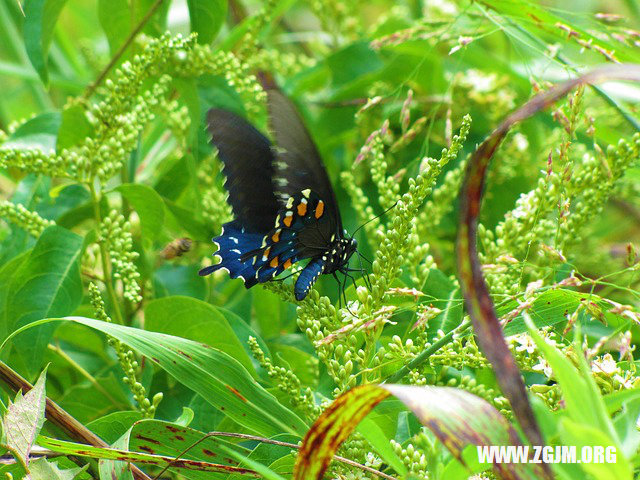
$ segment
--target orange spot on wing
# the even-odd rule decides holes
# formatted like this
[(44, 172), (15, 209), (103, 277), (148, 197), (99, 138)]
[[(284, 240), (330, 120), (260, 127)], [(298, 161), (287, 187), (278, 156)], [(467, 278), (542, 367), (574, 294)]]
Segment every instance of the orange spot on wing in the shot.
[(263, 253), (263, 257), (264, 257), (268, 258), (270, 253), (271, 247), (267, 247), (264, 251)]
[(284, 223), (286, 227), (290, 227), (292, 223), (292, 219), (293, 219), (292, 215), (290, 216), (285, 216), (284, 220), (283, 218), (283, 223)]
[(324, 209), (324, 202), (321, 200), (319, 200), (315, 210), (315, 218), (318, 219), (323, 215)]
[(272, 236), (272, 241), (275, 243), (279, 242), (280, 236), (280, 230), (277, 230)]
[(271, 261), (269, 265), (274, 268), (278, 266), (278, 255), (271, 260)]
[(284, 262), (283, 267), (285, 269), (289, 268), (292, 264), (292, 263), (291, 259), (288, 259)]
[(303, 216), (306, 215), (307, 209), (307, 205), (304, 203), (302, 202), (298, 204), (297, 208), (297, 212), (299, 216)]

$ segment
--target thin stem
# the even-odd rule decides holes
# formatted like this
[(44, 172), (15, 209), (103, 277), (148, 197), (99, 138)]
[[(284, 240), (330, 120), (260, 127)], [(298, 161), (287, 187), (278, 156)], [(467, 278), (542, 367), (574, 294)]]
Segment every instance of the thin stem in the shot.
[(433, 354), (450, 342), (456, 334), (459, 334), (470, 328), (472, 324), (470, 320), (466, 320), (457, 327), (450, 331), (407, 364), (402, 366), (399, 370), (385, 380), (383, 383), (395, 383), (399, 381), (414, 368), (416, 368), (427, 360)]
[[(111, 271), (109, 267), (110, 261), (110, 257), (103, 240), (98, 242), (99, 247), (104, 279), (108, 294), (112, 304), (115, 322), (119, 324), (124, 324), (122, 315), (120, 311), (118, 299), (112, 281)], [(89, 184), (94, 211), (94, 217), (97, 224), (97, 228), (100, 228), (102, 221), (100, 210), (100, 199), (96, 192), (93, 181), (90, 181)]]
[(83, 96), (84, 99), (89, 99), (111, 70), (116, 64), (133, 41), (160, 6), (164, 0), (157, 0), (150, 8), (145, 15), (135, 27), (121, 46), (111, 59), (107, 66), (101, 72), (98, 77), (87, 89)]
[[(252, 435), (230, 432), (220, 432), (214, 431), (208, 433), (200, 439), (188, 447), (176, 457), (174, 461), (178, 460), (191, 449), (208, 438), (211, 437), (226, 437), (247, 440), (258, 441), (264, 443), (281, 446), (298, 450), (301, 448), (299, 445), (295, 444)], [(341, 456), (334, 455), (332, 459), (351, 466), (388, 480), (397, 480), (396, 477), (391, 476), (368, 466), (363, 465), (359, 463)], [(154, 479), (158, 479), (172, 464), (168, 464)]]
[(48, 349), (56, 353), (68, 363), (73, 368), (81, 374), (85, 378), (99, 391), (115, 406), (119, 408), (127, 408), (127, 406), (122, 404), (112, 397), (110, 393), (86, 370), (61, 349), (59, 345), (48, 344)]

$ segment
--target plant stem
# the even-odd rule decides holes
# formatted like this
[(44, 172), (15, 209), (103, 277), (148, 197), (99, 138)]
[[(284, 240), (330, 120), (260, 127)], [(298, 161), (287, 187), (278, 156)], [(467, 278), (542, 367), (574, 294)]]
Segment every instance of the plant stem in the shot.
[(135, 27), (104, 69), (102, 71), (97, 78), (87, 89), (83, 96), (85, 99), (89, 99), (111, 70), (116, 64), (133, 41), (163, 2), (163, 0), (156, 0), (156, 1), (141, 20)]
[(429, 357), (451, 341), (456, 334), (459, 334), (471, 327), (471, 322), (468, 318), (458, 326), (450, 331), (428, 348), (423, 351), (409, 363), (403, 366), (396, 372), (385, 380), (383, 383), (395, 383), (399, 381), (412, 369), (416, 368), (423, 363), (428, 360)]
[[(120, 311), (118, 299), (112, 281), (111, 271), (109, 267), (110, 261), (110, 257), (105, 245), (104, 241), (98, 241), (100, 252), (104, 280), (110, 300), (112, 304), (115, 322), (119, 324), (124, 324), (122, 315)], [(97, 228), (100, 228), (102, 221), (100, 210), (100, 199), (96, 192), (93, 181), (93, 178), (89, 183), (94, 211), (94, 217), (97, 224)]]

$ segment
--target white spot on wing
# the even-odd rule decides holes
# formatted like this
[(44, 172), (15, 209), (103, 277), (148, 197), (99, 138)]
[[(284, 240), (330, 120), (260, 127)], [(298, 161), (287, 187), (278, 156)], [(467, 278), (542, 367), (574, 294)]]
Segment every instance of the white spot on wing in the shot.
[(228, 238), (236, 244), (238, 244), (238, 239), (235, 237), (230, 237)]
[(230, 251), (239, 255), (241, 255), (241, 251), (237, 249), (233, 249)]

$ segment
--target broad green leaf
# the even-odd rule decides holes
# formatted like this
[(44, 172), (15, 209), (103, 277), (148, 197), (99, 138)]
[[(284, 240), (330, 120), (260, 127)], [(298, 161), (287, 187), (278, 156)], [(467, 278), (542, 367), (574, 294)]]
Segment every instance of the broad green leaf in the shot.
[[(617, 319), (628, 321), (618, 315), (608, 312), (614, 307), (599, 296), (565, 289), (552, 289), (544, 292), (537, 296), (528, 312), (537, 328), (554, 325), (567, 321), (567, 316), (570, 315), (587, 302), (589, 302), (590, 312), (598, 309), (604, 319), (612, 323)], [(526, 332), (526, 325), (521, 314), (504, 327), (504, 336), (510, 336)], [(518, 307), (518, 303), (514, 300), (500, 306), (497, 310), (498, 317), (504, 315)]]
[(30, 474), (30, 480), (72, 480), (82, 471), (89, 467), (87, 465), (83, 468), (79, 467), (71, 469), (67, 469), (61, 470), (58, 466), (57, 462), (48, 460), (44, 457), (40, 457), (35, 460), (29, 465)]
[(86, 114), (86, 107), (79, 104), (71, 104), (62, 111), (61, 122), (57, 133), (57, 137), (55, 145), (56, 150), (59, 154), (63, 149), (67, 149), (77, 145), (88, 137), (94, 133), (94, 128), (89, 121)]
[(154, 300), (148, 303), (145, 309), (145, 328), (148, 330), (181, 337), (204, 343), (225, 352), (243, 365), (255, 377), (255, 371), (252, 363), (244, 348), (223, 314), (215, 307), (207, 303), (190, 297), (172, 296)]
[[(611, 444), (616, 441), (616, 434), (610, 419), (607, 414), (606, 408), (602, 397), (589, 372), (579, 372), (568, 359), (563, 356), (557, 349), (548, 343), (538, 332), (530, 318), (525, 315), (525, 320), (529, 333), (551, 367), (559, 385), (562, 390), (562, 394), (566, 404), (566, 409), (571, 419), (577, 423), (599, 430), (610, 437)], [(577, 357), (583, 355), (578, 348)]]
[(61, 11), (67, 0), (25, 0), (23, 6), (25, 17), (23, 32), (23, 37), (27, 53), (30, 61), (43, 83), (48, 86), (49, 76), (47, 62), (48, 51), (52, 38), (55, 26)]
[(114, 55), (124, 43), (131, 31), (131, 13), (128, 0), (98, 0), (98, 18), (103, 29), (107, 37), (111, 54)]
[(384, 461), (392, 467), (398, 474), (405, 475), (407, 474), (407, 469), (402, 461), (395, 452), (388, 439), (382, 430), (372, 419), (367, 417), (362, 420), (356, 429), (371, 445)]
[[(581, 463), (581, 468), (598, 480), (630, 480), (634, 478), (632, 467), (621, 451), (612, 441), (611, 437), (601, 430), (586, 424), (573, 421), (568, 418), (563, 418), (560, 422), (560, 435), (563, 445), (577, 446), (577, 456), (578, 460), (583, 460)], [(598, 462), (592, 459), (587, 463), (586, 458), (581, 458), (581, 453), (584, 447), (589, 447), (589, 446), (601, 448), (603, 453), (607, 447), (614, 448), (615, 456), (615, 460), (610, 463), (606, 463), (606, 458), (603, 454), (603, 462)], [(587, 451), (591, 449), (586, 448)]]
[(83, 317), (66, 317), (68, 319), (101, 331), (118, 339), (158, 365), (180, 382), (199, 394), (214, 406), (222, 411), (229, 417), (252, 432), (268, 436), (286, 432), (300, 436), (306, 431), (306, 424), (291, 411), (277, 402), (275, 398), (256, 382), (240, 363), (225, 353), (209, 346), (186, 339), (114, 324)]
[(117, 411), (99, 418), (87, 424), (87, 428), (108, 443), (113, 443), (127, 431), (136, 422), (142, 419), (142, 414), (137, 411)]
[(164, 197), (164, 202), (168, 209), (179, 225), (187, 231), (194, 240), (199, 241), (210, 242), (213, 235), (213, 233), (207, 225), (196, 217), (193, 211), (183, 207)]
[[(181, 473), (190, 470), (202, 472), (199, 476), (190, 474), (187, 478), (207, 479), (214, 478), (225, 478), (215, 475), (215, 473), (226, 473), (239, 471), (251, 474), (247, 469), (211, 462), (192, 460), (175, 461), (178, 453), (169, 456), (131, 451), (124, 448), (117, 448), (97, 447), (64, 441), (46, 437), (38, 437), (38, 444), (46, 448), (69, 455), (105, 460), (102, 464), (119, 463), (126, 466), (123, 462), (138, 463), (142, 465), (152, 465), (162, 468), (171, 463), (172, 468), (180, 468)], [(101, 478), (115, 478), (120, 479), (133, 478), (129, 470), (100, 468)], [(232, 448), (222, 450), (227, 457)], [(155, 445), (155, 438), (150, 438), (151, 444)], [(110, 462), (114, 460), (121, 460), (118, 462)]]
[(156, 238), (161, 231), (163, 226), (165, 213), (162, 198), (151, 188), (142, 184), (129, 183), (120, 185), (115, 189), (118, 191), (129, 201), (139, 216), (144, 238)]
[[(1, 330), (4, 338), (8, 332), (42, 318), (68, 315), (72, 313), (82, 300), (82, 286), (80, 277), (79, 260), (82, 244), (81, 237), (61, 227), (51, 226), (43, 232), (30, 254), (22, 263), (19, 269), (14, 272), (8, 289), (7, 302), (4, 306), (4, 312), (0, 312)], [(15, 339), (16, 354), (23, 358), (31, 373), (39, 369), (48, 343), (55, 327), (53, 324), (42, 326)]]
[(227, 0), (187, 0), (189, 15), (191, 26), (191, 32), (198, 32), (198, 40), (200, 43), (207, 44), (212, 42), (226, 18), (227, 12)]
[(155, 270), (153, 279), (154, 287), (154, 291), (156, 298), (169, 296), (180, 295), (196, 298), (202, 300), (207, 299), (207, 291), (206, 280), (198, 274), (199, 267), (196, 265), (175, 265), (166, 263)]
[(384, 65), (375, 51), (371, 49), (368, 42), (358, 42), (350, 45), (334, 53), (328, 57), (326, 61), (332, 73), (334, 87), (340, 87), (358, 80), (362, 76), (373, 73), (380, 70)]
[(59, 112), (50, 112), (41, 114), (25, 122), (12, 133), (6, 142), (2, 143), (1, 148), (30, 149), (39, 149), (45, 153), (49, 153), (54, 151), (56, 147), (56, 140), (60, 126), (62, 121), (62, 117)]
[(45, 421), (44, 415), (46, 400), (45, 386), (46, 380), (46, 369), (41, 374), (33, 388), (23, 395), (21, 391), (17, 394), (15, 401), (10, 403), (2, 421), (2, 440), (3, 446), (11, 451), (16, 460), (25, 467), (29, 466), (31, 449)]
[[(423, 425), (430, 429), (449, 451), (460, 461), (464, 461), (462, 453), (467, 445), (521, 445), (518, 435), (506, 419), (493, 407), (482, 399), (462, 390), (448, 387), (421, 387), (398, 385), (365, 385), (353, 389), (338, 397), (322, 414), (306, 434), (294, 470), (293, 480), (318, 480), (322, 478), (336, 450), (369, 412), (386, 397), (393, 395), (408, 407), (418, 418)], [(514, 464), (494, 464), (495, 469), (501, 475), (509, 478), (538, 479), (541, 473), (528, 465)]]
[(448, 333), (462, 321), (463, 313), (463, 304), (459, 288), (456, 283), (452, 282), (443, 272), (434, 268), (429, 270), (429, 274), (422, 291), (427, 295), (426, 300), (431, 305), (443, 311), (435, 318), (429, 321), (427, 327), (429, 338), (434, 338), (439, 329)]

